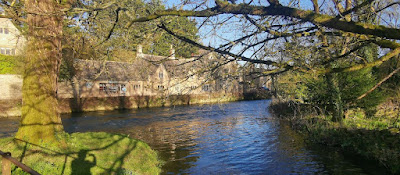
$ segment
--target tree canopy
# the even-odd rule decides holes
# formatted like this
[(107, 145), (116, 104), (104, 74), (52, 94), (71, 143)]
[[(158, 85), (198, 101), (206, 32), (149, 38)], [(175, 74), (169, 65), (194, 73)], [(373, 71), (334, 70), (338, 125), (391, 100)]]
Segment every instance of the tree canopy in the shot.
[[(194, 40), (198, 40), (197, 33), (196, 22), (185, 17), (172, 18), (170, 17), (164, 17), (157, 20), (144, 23), (138, 23), (129, 28), (124, 28), (125, 24), (129, 22), (132, 17), (139, 17), (148, 15), (156, 11), (166, 9), (160, 0), (155, 0), (147, 2), (139, 0), (134, 1), (124, 0), (111, 3), (108, 1), (96, 0), (87, 2), (81, 1), (77, 1), (75, 9), (86, 9), (79, 13), (73, 10), (69, 14), (69, 25), (66, 25), (66, 28), (76, 28), (70, 32), (66, 33), (73, 36), (80, 32), (85, 39), (92, 40), (85, 45), (90, 45), (91, 49), (103, 54), (110, 59), (118, 59), (120, 53), (126, 51), (135, 52), (139, 44), (143, 46), (144, 53), (168, 56), (170, 53), (170, 47), (172, 46), (177, 50), (176, 53), (179, 56), (189, 57), (193, 53), (197, 52), (197, 48), (191, 46), (171, 36), (157, 27), (157, 23), (164, 23), (188, 37)], [(75, 43), (68, 42), (73, 46)], [(100, 58), (100, 55), (95, 56)]]
[[(221, 45), (207, 46), (182, 36), (165, 26), (159, 26), (175, 36), (204, 49), (213, 50), (222, 54), (227, 54), (236, 59), (271, 66), (274, 71), (264, 73), (273, 73), (280, 72), (290, 69), (296, 69), (304, 71), (316, 71), (320, 73), (352, 71), (379, 65), (400, 53), (400, 45), (396, 41), (400, 39), (400, 30), (397, 23), (398, 12), (396, 10), (399, 2), (391, 1), (357, 0), (339, 1), (335, 0), (327, 1), (310, 0), (308, 5), (302, 5), (300, 1), (293, 0), (289, 1), (227, 1), (217, 0), (213, 2), (183, 1), (181, 10), (170, 9), (157, 11), (150, 15), (132, 19), (125, 27), (129, 27), (138, 22), (150, 21), (165, 16), (187, 16), (200, 18), (201, 26), (213, 26), (203, 30), (210, 32), (222, 28), (235, 28), (235, 33), (228, 35), (218, 31), (214, 32), (222, 39)], [(321, 60), (314, 62), (304, 59), (295, 61), (290, 58), (279, 60), (275, 57), (281, 57), (287, 50), (284, 43), (301, 40), (303, 46), (312, 47), (321, 50), (326, 46), (331, 58), (324, 62), (333, 62), (337, 60), (350, 58), (367, 43), (374, 43), (386, 52), (380, 55), (379, 59), (366, 63), (355, 60), (355, 64), (347, 66), (331, 68), (319, 67), (315, 65), (321, 65)], [(340, 38), (352, 38), (351, 43), (340, 43), (345, 45), (342, 52), (334, 53), (335, 42), (325, 46), (318, 37), (322, 35), (329, 36), (332, 40)], [(366, 9), (371, 9), (368, 13), (379, 18), (373, 21), (367, 21)]]

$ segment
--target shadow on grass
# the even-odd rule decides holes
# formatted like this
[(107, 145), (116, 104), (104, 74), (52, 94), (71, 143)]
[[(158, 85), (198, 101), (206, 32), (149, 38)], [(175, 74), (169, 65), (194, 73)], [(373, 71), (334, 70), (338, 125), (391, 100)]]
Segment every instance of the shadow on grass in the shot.
[[(77, 174), (81, 175), (88, 174), (158, 174), (161, 172), (159, 163), (156, 152), (151, 149), (148, 145), (140, 141), (135, 140), (123, 135), (100, 132), (101, 133), (76, 133), (69, 135), (64, 135), (65, 138), (59, 146), (42, 144), (40, 145), (30, 143), (23, 140), (14, 139), (4, 144), (0, 139), (0, 149), (11, 152), (14, 157), (18, 157), (21, 162), (42, 174)], [(18, 168), (14, 168), (13, 173), (17, 174), (21, 174), (22, 170)]]
[[(78, 158), (74, 159), (71, 163), (71, 175), (90, 174), (90, 169), (95, 166), (96, 166), (96, 156), (93, 154), (88, 154), (88, 150), (80, 150), (78, 154)], [(87, 157), (92, 157), (92, 160), (86, 160)]]

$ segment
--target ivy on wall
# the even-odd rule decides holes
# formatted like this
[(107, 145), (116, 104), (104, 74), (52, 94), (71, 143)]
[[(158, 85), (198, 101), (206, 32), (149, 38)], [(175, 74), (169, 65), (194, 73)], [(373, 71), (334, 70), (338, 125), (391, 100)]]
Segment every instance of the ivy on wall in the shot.
[(13, 56), (5, 55), (0, 54), (0, 74), (21, 74), (22, 72), (22, 63), (21, 58), (17, 56)]

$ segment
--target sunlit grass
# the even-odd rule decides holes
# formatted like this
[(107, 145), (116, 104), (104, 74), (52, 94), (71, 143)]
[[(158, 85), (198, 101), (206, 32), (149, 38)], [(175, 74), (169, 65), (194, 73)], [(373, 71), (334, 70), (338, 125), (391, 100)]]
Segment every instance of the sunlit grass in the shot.
[[(59, 137), (64, 141), (57, 145), (49, 145), (45, 143), (39, 145), (35, 145), (11, 138), (4, 138), (0, 139), (0, 149), (4, 152), (11, 152), (13, 156), (20, 160), (25, 164), (42, 174), (47, 174), (51, 175), (56, 174), (142, 174), (158, 174), (161, 172), (160, 165), (156, 152), (149, 147), (146, 143), (132, 139), (125, 135), (120, 135), (101, 132), (95, 133), (83, 133), (65, 134)], [(26, 174), (20, 169), (13, 168), (12, 174)]]

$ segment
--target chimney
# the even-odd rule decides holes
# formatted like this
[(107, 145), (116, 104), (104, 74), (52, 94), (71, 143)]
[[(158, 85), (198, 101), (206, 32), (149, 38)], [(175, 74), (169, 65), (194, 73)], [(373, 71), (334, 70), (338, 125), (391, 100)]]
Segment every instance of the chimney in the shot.
[(143, 55), (142, 49), (142, 45), (140, 44), (137, 45), (137, 49), (136, 56), (138, 57), (142, 57)]
[(170, 57), (171, 59), (175, 59), (175, 48), (174, 50), (173, 45), (170, 45)]

